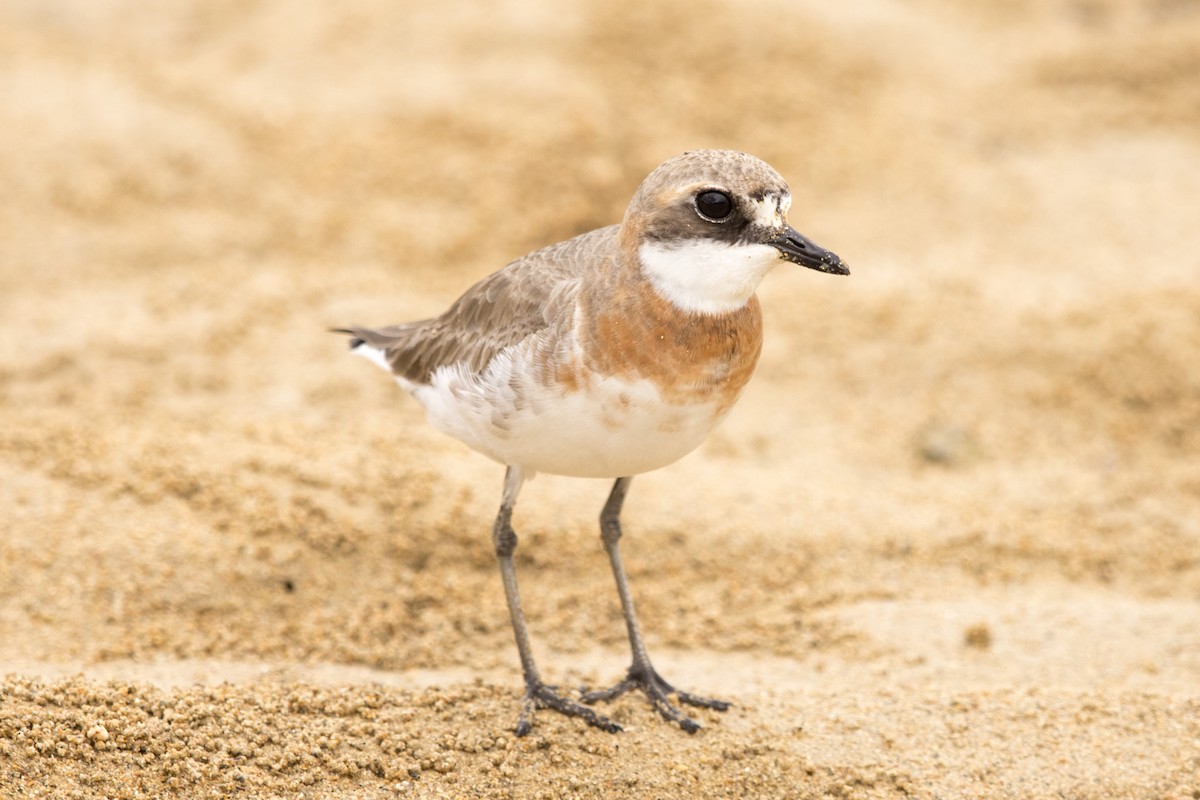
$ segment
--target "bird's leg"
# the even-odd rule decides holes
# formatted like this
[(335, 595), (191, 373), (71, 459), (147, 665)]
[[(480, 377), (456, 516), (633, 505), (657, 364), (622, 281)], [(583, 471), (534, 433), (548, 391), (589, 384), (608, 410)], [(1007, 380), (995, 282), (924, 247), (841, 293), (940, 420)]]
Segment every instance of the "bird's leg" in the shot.
[(526, 689), (516, 731), (516, 736), (523, 736), (531, 730), (533, 713), (539, 708), (550, 708), (566, 715), (581, 718), (589, 724), (609, 732), (621, 731), (620, 726), (586, 706), (562, 697), (553, 686), (548, 686), (541, 681), (534, 659), (519, 595), (513, 558), (517, 543), (517, 537), (511, 525), (511, 517), (517, 496), (524, 481), (523, 472), (517, 467), (510, 466), (506, 472), (503, 500), (493, 528), (493, 538), (516, 642), (521, 662)]
[(634, 609), (633, 602), (618, 544), (622, 534), (619, 517), (631, 478), (618, 478), (600, 515), (601, 537), (611, 563), (626, 624), (632, 652), (632, 664), (623, 680), (608, 689), (586, 693), (583, 697), (584, 702), (591, 703), (600, 700), (611, 700), (633, 689), (640, 689), (664, 718), (678, 724), (687, 732), (694, 733), (702, 726), (685, 715), (669, 701), (668, 696), (674, 693), (681, 703), (723, 711), (730, 707), (728, 702), (695, 695), (675, 689), (656, 672), (649, 658)]

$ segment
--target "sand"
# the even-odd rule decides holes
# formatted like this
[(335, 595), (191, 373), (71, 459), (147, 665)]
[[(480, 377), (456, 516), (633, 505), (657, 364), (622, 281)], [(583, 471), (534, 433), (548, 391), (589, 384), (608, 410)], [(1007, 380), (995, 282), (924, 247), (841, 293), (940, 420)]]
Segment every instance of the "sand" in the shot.
[[(0, 797), (1021, 798), (1200, 798), (1200, 3), (1184, 0), (784, 3), (421, 3), (368, 0), (347, 4), (8, 0), (0, 17), (0, 674)], [(603, 708), (628, 729), (615, 737), (542, 711), (529, 738), (513, 737), (521, 681), (489, 538), (503, 469), (426, 426), (419, 406), (324, 330), (339, 323), (393, 323), (439, 312), (470, 283), (530, 249), (618, 220), (639, 179), (666, 156), (703, 145), (742, 149), (767, 159), (792, 182), (793, 225), (849, 261), (849, 279), (783, 266), (761, 288), (767, 338), (758, 373), (733, 415), (699, 451), (632, 484), (623, 547), (653, 657), (669, 681), (734, 702), (693, 737), (665, 723), (634, 695)], [(629, 663), (619, 611), (595, 523), (607, 484), (539, 475), (520, 498), (517, 558), (536, 652), (546, 677), (567, 687), (608, 685)]]

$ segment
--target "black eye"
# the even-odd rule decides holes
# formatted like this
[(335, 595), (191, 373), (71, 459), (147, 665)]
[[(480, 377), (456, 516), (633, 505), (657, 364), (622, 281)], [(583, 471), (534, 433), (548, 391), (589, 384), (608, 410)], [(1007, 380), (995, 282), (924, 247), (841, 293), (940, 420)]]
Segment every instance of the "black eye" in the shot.
[(711, 190), (706, 190), (696, 196), (696, 206), (700, 214), (705, 218), (711, 221), (721, 221), (729, 217), (733, 210), (733, 203), (729, 195), (723, 191)]

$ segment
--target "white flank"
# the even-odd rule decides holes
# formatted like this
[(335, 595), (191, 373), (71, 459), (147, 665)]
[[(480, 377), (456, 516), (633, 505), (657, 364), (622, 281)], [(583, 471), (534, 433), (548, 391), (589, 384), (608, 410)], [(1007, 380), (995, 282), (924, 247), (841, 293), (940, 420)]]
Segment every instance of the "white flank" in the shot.
[(743, 307), (754, 293), (763, 278), (780, 260), (782, 253), (770, 245), (760, 244), (729, 245), (708, 239), (683, 240), (670, 246), (646, 241), (639, 249), (639, 256), (646, 273), (659, 293), (681, 310), (709, 314), (729, 313)]
[(428, 385), (416, 386), (413, 391), (434, 426), (502, 464), (520, 466), (528, 476), (538, 472), (579, 477), (608, 478), (642, 473), (671, 464), (698, 446), (723, 416), (718, 401), (683, 405), (667, 404), (650, 381), (628, 381), (591, 374), (586, 378), (584, 391), (569, 391), (557, 384), (545, 385), (538, 380), (536, 345), (528, 341), (499, 352), (482, 373), (473, 373), (459, 364), (437, 369)]

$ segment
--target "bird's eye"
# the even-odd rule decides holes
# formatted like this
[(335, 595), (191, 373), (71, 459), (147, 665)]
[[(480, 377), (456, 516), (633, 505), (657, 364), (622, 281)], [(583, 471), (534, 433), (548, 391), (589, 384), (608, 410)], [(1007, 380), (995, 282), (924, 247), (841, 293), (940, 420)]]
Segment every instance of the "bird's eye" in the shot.
[(713, 190), (706, 190), (697, 195), (695, 199), (696, 207), (701, 216), (708, 220), (717, 222), (722, 221), (729, 217), (733, 210), (733, 202), (729, 195), (723, 191)]

